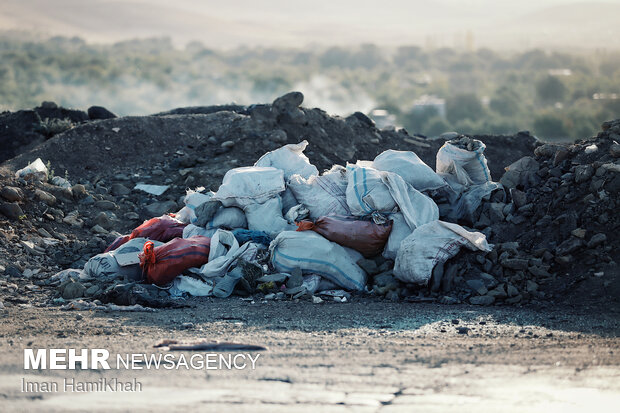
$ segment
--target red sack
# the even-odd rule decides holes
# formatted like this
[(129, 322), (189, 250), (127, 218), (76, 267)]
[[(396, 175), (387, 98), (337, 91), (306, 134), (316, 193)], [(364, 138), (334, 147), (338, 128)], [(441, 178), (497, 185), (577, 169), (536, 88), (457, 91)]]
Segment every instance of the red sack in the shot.
[(186, 239), (180, 238), (176, 238), (156, 248), (150, 240), (145, 243), (143, 252), (139, 254), (140, 262), (140, 266), (142, 269), (143, 275), (147, 282), (162, 286), (168, 283), (187, 269), (195, 267), (199, 267), (208, 262), (211, 238), (202, 236), (194, 236)]
[(388, 239), (392, 228), (392, 220), (385, 224), (376, 224), (370, 220), (362, 220), (355, 217), (335, 215), (319, 217), (313, 224), (311, 221), (302, 221), (297, 223), (298, 228), (297, 231), (312, 230), (323, 236), (325, 238), (346, 247), (352, 248), (361, 253), (364, 257), (369, 258), (381, 254)]
[(162, 242), (167, 242), (175, 238), (181, 238), (183, 234), (183, 230), (187, 224), (183, 223), (168, 215), (163, 215), (163, 216), (151, 219), (145, 222), (141, 225), (133, 230), (130, 237), (132, 239), (141, 237)]
[(131, 235), (125, 235), (123, 236), (118, 237), (105, 249), (104, 253), (106, 253), (115, 250), (127, 242), (131, 239)]

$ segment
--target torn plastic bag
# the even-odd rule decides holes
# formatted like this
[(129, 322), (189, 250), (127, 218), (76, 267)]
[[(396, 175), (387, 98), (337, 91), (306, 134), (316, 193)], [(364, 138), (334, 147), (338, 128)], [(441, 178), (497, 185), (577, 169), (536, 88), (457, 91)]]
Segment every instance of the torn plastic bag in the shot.
[(151, 219), (146, 221), (141, 225), (134, 229), (131, 234), (131, 239), (138, 238), (145, 238), (162, 242), (167, 242), (175, 238), (181, 238), (183, 234), (183, 230), (187, 225), (168, 215), (163, 215), (163, 216)]
[(369, 215), (375, 212), (386, 214), (391, 212), (396, 208), (396, 203), (392, 196), (388, 187), (384, 182), (383, 177), (388, 172), (382, 172), (368, 166), (368, 162), (359, 162), (356, 164), (347, 164), (346, 173), (348, 183), (346, 191), (346, 200), (352, 215), (361, 216)]
[(203, 265), (197, 273), (206, 278), (220, 277), (224, 276), (235, 261), (240, 257), (248, 261), (254, 261), (258, 253), (258, 245), (250, 242), (244, 244), (240, 246), (234, 235), (229, 231), (218, 229), (211, 239), (211, 251), (209, 255), (209, 262)]
[(192, 224), (188, 224), (184, 229), (182, 238), (189, 238), (197, 235), (204, 236), (210, 238), (214, 235), (217, 229), (206, 229)]
[(179, 275), (190, 268), (199, 267), (208, 262), (211, 239), (201, 236), (195, 236), (187, 239), (180, 238), (176, 238), (160, 246), (155, 247), (153, 242), (147, 241), (144, 246), (143, 252), (139, 255), (140, 259), (140, 266), (147, 282), (162, 286), (170, 282)]
[(288, 187), (293, 193), (298, 202), (306, 207), (310, 212), (310, 217), (315, 220), (321, 216), (334, 215), (352, 215), (347, 203), (346, 194), (347, 184), (346, 169), (336, 164), (331, 170), (320, 176), (313, 176), (306, 180), (302, 177), (298, 175), (293, 175), (288, 182)]
[(287, 211), (283, 218), (290, 224), (294, 224), (302, 220), (309, 218), (309, 210), (301, 204), (294, 206)]
[(264, 202), (285, 190), (283, 171), (272, 167), (242, 167), (229, 170), (224, 176), (222, 184), (214, 196), (214, 200), (219, 200), (225, 206), (236, 206), (242, 208), (250, 204), (259, 203)]
[(295, 226), (288, 223), (283, 217), (280, 197), (276, 196), (260, 204), (250, 204), (245, 207), (244, 210), (248, 225), (248, 229), (255, 231), (261, 231), (265, 232), (271, 236), (274, 236), (283, 231), (290, 230), (294, 230)]
[(296, 174), (301, 176), (306, 179), (314, 175), (319, 175), (317, 168), (309, 162), (309, 160), (303, 153), (309, 143), (305, 140), (297, 144), (288, 144), (276, 150), (266, 153), (256, 162), (254, 166), (261, 167), (273, 167), (283, 171), (285, 182), (292, 176)]
[(409, 226), (402, 213), (399, 212), (389, 215), (389, 218), (392, 222), (392, 226), (390, 234), (382, 254), (384, 258), (395, 260), (402, 241), (410, 235), (414, 231)]
[(36, 179), (41, 181), (46, 182), (48, 178), (48, 170), (46, 166), (40, 158), (37, 158), (36, 160), (30, 163), (25, 167), (19, 170), (15, 174), (15, 178), (32, 179)]
[(396, 259), (394, 269), (394, 275), (402, 281), (426, 286), (431, 277), (433, 269), (437, 264), (441, 264), (456, 255), (463, 245), (473, 251), (491, 251), (491, 247), (487, 242), (485, 235), (479, 232), (469, 232), (459, 225), (440, 221), (435, 221), (416, 228), (412, 234), (402, 241)]
[(414, 152), (408, 151), (386, 150), (377, 156), (371, 165), (377, 170), (391, 172), (395, 173), (402, 177), (405, 181), (419, 191), (435, 190), (446, 186), (447, 182), (436, 173), (417, 156)]
[(316, 274), (308, 274), (310, 275), (303, 276), (303, 279), (302, 286), (308, 293), (313, 294), (317, 291), (321, 282), (322, 278), (320, 275)]
[[(459, 181), (465, 186), (466, 182), (465, 174), (470, 179), (473, 184), (481, 184), (485, 182), (491, 181), (491, 176), (488, 168), (487, 161), (483, 153), (486, 147), (481, 141), (465, 137), (461, 137), (447, 142), (438, 150), (436, 157), (436, 172), (439, 174), (451, 174), (459, 177)], [(471, 150), (460, 148), (465, 143), (470, 146)]]
[(324, 238), (313, 231), (304, 231), (300, 232), (286, 231), (279, 234), (270, 245), (269, 249), (272, 264), (277, 271), (289, 273), (298, 267), (306, 274), (318, 274), (330, 280), (343, 288), (351, 290), (363, 290), (366, 283), (366, 273), (357, 265), (345, 248)]
[(245, 229), (248, 225), (245, 213), (240, 209), (236, 207), (223, 207), (218, 210), (210, 221), (206, 223), (205, 228), (210, 229), (214, 228), (233, 229), (241, 228)]
[(267, 233), (260, 231), (254, 231), (242, 229), (236, 229), (231, 231), (241, 246), (247, 242), (252, 242), (268, 246), (273, 239)]
[(364, 257), (368, 258), (381, 254), (389, 237), (392, 227), (392, 221), (385, 224), (377, 224), (368, 219), (364, 220), (349, 216), (333, 216), (321, 217), (314, 222), (308, 221), (299, 222), (297, 231), (313, 230), (327, 239), (340, 245), (351, 248), (361, 253)]
[[(87, 276), (95, 278), (109, 278), (122, 277), (128, 281), (137, 281), (142, 279), (142, 270), (140, 269), (138, 256), (147, 240), (144, 238), (134, 238), (116, 249), (112, 251), (99, 254), (91, 258), (84, 266), (84, 272)], [(155, 241), (156, 245), (162, 245), (162, 243)], [(133, 255), (133, 260), (130, 259)]]
[(213, 284), (210, 280), (204, 281), (188, 276), (180, 275), (174, 279), (173, 285), (169, 290), (170, 296), (181, 296), (186, 293), (192, 296), (211, 296), (213, 291)]

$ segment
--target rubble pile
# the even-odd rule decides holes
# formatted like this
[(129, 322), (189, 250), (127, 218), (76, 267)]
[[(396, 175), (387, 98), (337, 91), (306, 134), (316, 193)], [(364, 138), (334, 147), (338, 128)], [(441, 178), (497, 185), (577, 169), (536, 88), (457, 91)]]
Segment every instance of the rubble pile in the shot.
[[(0, 238), (1, 305), (63, 305), (73, 302), (127, 306), (163, 307), (187, 305), (187, 297), (240, 295), (257, 299), (297, 299), (347, 301), (358, 296), (376, 296), (396, 300), (497, 305), (567, 299), (587, 283), (598, 282), (601, 294), (611, 293), (617, 285), (618, 216), (615, 212), (620, 184), (620, 120), (605, 123), (599, 136), (570, 145), (542, 144), (526, 132), (510, 137), (451, 136), (451, 141), (423, 139), (401, 130), (379, 130), (360, 112), (345, 119), (329, 116), (319, 109), (302, 108), (303, 95), (295, 91), (275, 100), (272, 105), (228, 106), (213, 109), (189, 108), (142, 118), (116, 118), (85, 123), (56, 136), (0, 166)], [(160, 267), (152, 271), (166, 281), (160, 285), (144, 272), (147, 238), (152, 241), (151, 269), (160, 248), (209, 255), (194, 268), (175, 267), (175, 275)], [(175, 227), (173, 238), (136, 230), (146, 220)], [(138, 247), (123, 264), (119, 247), (131, 239)], [(25, 171), (21, 169), (40, 156), (44, 170)], [(501, 159), (485, 158), (490, 153), (500, 153), (503, 146), (507, 155)], [(143, 283), (145, 276), (156, 284)]]

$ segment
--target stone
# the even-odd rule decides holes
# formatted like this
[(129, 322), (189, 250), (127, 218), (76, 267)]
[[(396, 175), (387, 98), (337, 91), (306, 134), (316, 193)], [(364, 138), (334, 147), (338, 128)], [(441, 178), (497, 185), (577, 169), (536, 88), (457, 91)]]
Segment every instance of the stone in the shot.
[(518, 295), (519, 293), (518, 289), (514, 286), (512, 284), (508, 284), (506, 289), (508, 296), (513, 297)]
[(124, 216), (126, 219), (131, 220), (137, 220), (139, 219), (139, 215), (137, 213), (133, 212), (127, 212)]
[(176, 211), (177, 207), (176, 202), (172, 201), (158, 201), (160, 202), (155, 202), (145, 206), (145, 213), (150, 217), (158, 217), (163, 215), (167, 213)]
[(495, 287), (498, 283), (498, 282), (495, 277), (494, 277), (490, 274), (483, 272), (482, 271), (479, 275), (480, 278), (484, 284), (488, 289)]
[(111, 186), (111, 193), (115, 196), (123, 196), (127, 195), (131, 193), (131, 190), (124, 185), (120, 183), (116, 183)]
[(563, 242), (557, 247), (555, 251), (556, 255), (561, 255), (559, 256), (571, 254), (579, 249), (583, 246), (583, 242), (580, 238), (572, 237)]
[(96, 225), (91, 228), (91, 230), (92, 232), (98, 234), (108, 234), (108, 231), (99, 225)]
[(514, 188), (520, 185), (526, 186), (534, 184), (536, 180), (534, 176), (539, 169), (539, 163), (531, 157), (527, 156), (522, 158), (505, 168), (506, 171), (499, 182), (507, 188)]
[(600, 245), (601, 245), (607, 241), (607, 236), (603, 233), (598, 233), (594, 235), (593, 235), (588, 242), (587, 247), (590, 248), (594, 248)]
[(505, 218), (503, 213), (503, 209), (505, 205), (504, 203), (490, 203), (488, 212), (490, 221), (493, 223), (496, 223), (503, 222)]
[(288, 138), (287, 133), (283, 130), (279, 129), (274, 131), (272, 131), (267, 138), (276, 143), (283, 144), (287, 142)]
[(63, 289), (62, 296), (65, 299), (69, 300), (77, 298), (83, 297), (86, 289), (82, 283), (75, 281), (70, 281), (65, 284)]
[(1, 196), (5, 199), (10, 202), (21, 202), (23, 199), (23, 194), (20, 188), (9, 186), (4, 186), (0, 191), (0, 196)]
[(584, 238), (586, 233), (586, 229), (581, 228), (577, 228), (572, 231), (571, 232), (572, 235), (580, 239), (582, 239)]
[(527, 292), (531, 292), (530, 293), (538, 290), (538, 284), (535, 282), (531, 280), (527, 280), (526, 287)]
[(211, 144), (217, 144), (217, 140), (214, 136), (210, 136), (207, 140), (208, 143)]
[(185, 322), (180, 326), (184, 329), (194, 329), (195, 326), (194, 323), (190, 322)]
[(83, 227), (84, 223), (79, 217), (79, 215), (78, 211), (73, 211), (65, 216), (63, 219), (63, 222), (68, 224), (74, 227), (80, 228)]
[(514, 304), (518, 303), (522, 300), (522, 296), (523, 295), (519, 294), (505, 300), (505, 302), (509, 304)]
[(235, 146), (235, 142), (231, 140), (226, 141), (222, 142), (220, 146), (223, 148), (228, 149), (230, 149), (234, 147)]
[(107, 200), (101, 200), (95, 202), (95, 207), (99, 209), (108, 210), (114, 210), (118, 208), (118, 207), (114, 202)]
[(526, 193), (515, 188), (511, 188), (510, 191), (511, 196), (514, 204), (517, 209), (527, 204), (527, 197)]
[(504, 285), (503, 284), (490, 291), (486, 295), (492, 296), (496, 298), (506, 298), (507, 296)]
[(12, 220), (17, 220), (24, 215), (24, 213), (20, 206), (16, 203), (0, 202), (0, 214), (1, 214)]
[(297, 91), (293, 91), (279, 97), (273, 101), (272, 105), (279, 113), (283, 113), (291, 109), (295, 109), (299, 107), (303, 102), (304, 96), (301, 92)]
[(547, 270), (546, 271), (543, 267), (537, 266), (532, 266), (528, 269), (530, 273), (536, 277), (543, 278), (551, 276), (551, 274), (549, 274)]
[(575, 168), (575, 177), (574, 179), (576, 183), (579, 183), (584, 182), (591, 178), (594, 174), (594, 168), (590, 165), (580, 165)]
[(95, 225), (97, 225), (105, 229), (110, 229), (113, 227), (113, 223), (109, 216), (104, 212), (99, 212), (93, 221)]
[(36, 199), (45, 203), (50, 206), (51, 206), (55, 205), (56, 201), (56, 197), (55, 197), (51, 194), (45, 191), (39, 189), (35, 189), (34, 195)]
[(485, 295), (488, 291), (484, 284), (483, 280), (473, 279), (471, 280), (467, 280), (466, 283), (472, 290), (476, 292), (480, 295)]
[(79, 199), (85, 198), (88, 194), (84, 185), (80, 184), (76, 184), (72, 186), (71, 190), (74, 198)]
[(479, 296), (471, 297), (469, 300), (470, 303), (474, 305), (478, 305), (487, 306), (492, 304), (495, 302), (495, 298), (493, 296), (487, 295), (483, 295), (485, 296)]
[(526, 259), (514, 258), (506, 258), (501, 261), (501, 264), (503, 267), (515, 270), (527, 270), (528, 266), (528, 260)]
[(316, 296), (312, 296), (312, 302), (315, 304), (319, 304), (323, 302), (323, 300), (321, 298)]
[(610, 147), (609, 152), (612, 157), (616, 158), (620, 157), (620, 144), (612, 144)]
[(86, 206), (94, 205), (95, 203), (95, 201), (93, 197), (89, 195), (88, 195), (80, 201), (80, 204)]

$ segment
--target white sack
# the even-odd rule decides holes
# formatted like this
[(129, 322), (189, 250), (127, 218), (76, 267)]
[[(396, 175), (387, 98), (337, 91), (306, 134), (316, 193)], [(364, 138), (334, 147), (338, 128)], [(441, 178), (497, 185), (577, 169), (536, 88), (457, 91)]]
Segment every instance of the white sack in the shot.
[(193, 296), (211, 296), (213, 289), (213, 282), (210, 280), (206, 281), (202, 281), (192, 277), (181, 275), (174, 278), (173, 285), (169, 291), (172, 296), (180, 296), (184, 293), (187, 293)]
[(268, 200), (264, 203), (247, 205), (244, 210), (247, 220), (249, 230), (258, 231), (262, 231), (273, 237), (282, 231), (291, 230), (295, 230), (296, 226), (288, 223), (286, 219), (282, 216), (282, 210), (280, 197), (278, 196)]
[(409, 184), (419, 191), (434, 190), (446, 186), (445, 180), (438, 175), (413, 152), (409, 151), (386, 150), (377, 156), (374, 160), (372, 165), (376, 170), (391, 172), (398, 174)]
[(204, 236), (210, 238), (214, 235), (217, 229), (206, 229), (192, 224), (188, 224), (183, 230), (183, 234), (182, 238), (186, 239), (197, 235)]
[(281, 199), (282, 203), (282, 212), (283, 214), (287, 213), (290, 209), (291, 208), (299, 204), (299, 203), (296, 198), (291, 189), (287, 187), (285, 191), (280, 194)]
[(383, 176), (387, 172), (382, 172), (368, 166), (361, 166), (369, 164), (366, 162), (358, 162), (358, 164), (347, 164), (346, 173), (348, 185), (346, 191), (346, 200), (352, 215), (359, 216), (365, 216), (377, 212), (386, 214), (392, 212), (397, 205), (393, 198), (388, 187), (383, 180)]
[(322, 216), (333, 215), (342, 215), (347, 216), (351, 215), (346, 198), (347, 181), (345, 168), (341, 166), (334, 166), (331, 170), (320, 176), (313, 176), (308, 179), (303, 178), (299, 175), (293, 175), (288, 182), (288, 187), (293, 193), (298, 202), (308, 208), (311, 219), (317, 219)]
[(304, 274), (318, 274), (344, 288), (351, 290), (363, 290), (366, 283), (366, 274), (356, 263), (342, 246), (329, 241), (313, 231), (286, 231), (279, 234), (271, 243), (269, 247), (272, 265), (279, 271), (289, 273), (296, 268), (300, 268)]
[(382, 255), (385, 258), (395, 260), (402, 241), (410, 235), (414, 231), (409, 226), (402, 213), (398, 212), (390, 215), (388, 218), (393, 221), (392, 229)]
[(436, 172), (439, 174), (443, 173), (458, 176), (460, 181), (464, 180), (463, 172), (469, 177), (472, 183), (477, 184), (481, 184), (491, 180), (490, 172), (488, 168), (487, 161), (483, 153), (486, 147), (482, 141), (474, 140), (478, 147), (478, 149), (471, 151), (457, 147), (449, 142), (444, 143), (437, 153), (436, 158)]
[(423, 285), (427, 284), (431, 277), (433, 269), (437, 264), (441, 264), (457, 254), (461, 247), (465, 246), (471, 250), (491, 251), (491, 247), (487, 242), (485, 235), (479, 232), (469, 232), (459, 225), (440, 221), (434, 221), (415, 229), (413, 233), (402, 241), (396, 259), (394, 269), (394, 275), (402, 281)]
[(391, 195), (398, 206), (409, 226), (413, 229), (425, 224), (439, 219), (439, 209), (433, 200), (429, 197), (423, 194), (404, 181), (402, 177), (394, 173), (388, 172), (384, 172), (383, 180)]
[(258, 167), (272, 167), (283, 170), (285, 182), (293, 175), (297, 174), (307, 179), (311, 176), (318, 176), (319, 172), (315, 166), (310, 164), (309, 160), (303, 153), (309, 142), (305, 140), (297, 144), (288, 144), (276, 150), (264, 154), (254, 165)]
[(229, 170), (224, 176), (222, 184), (212, 199), (221, 201), (224, 206), (236, 206), (242, 208), (250, 204), (264, 202), (285, 190), (283, 171), (272, 167), (242, 167)]

